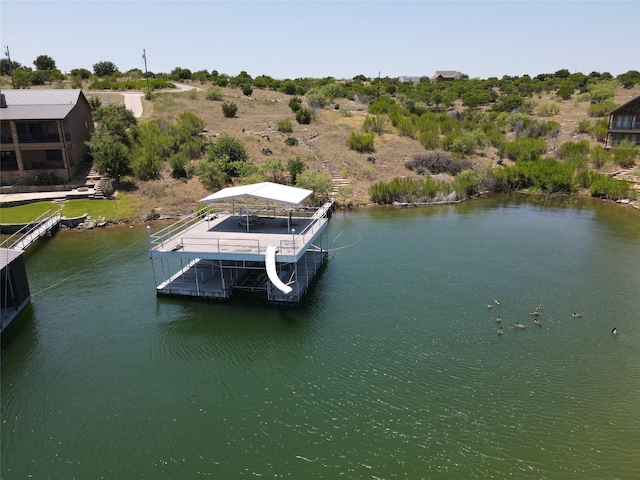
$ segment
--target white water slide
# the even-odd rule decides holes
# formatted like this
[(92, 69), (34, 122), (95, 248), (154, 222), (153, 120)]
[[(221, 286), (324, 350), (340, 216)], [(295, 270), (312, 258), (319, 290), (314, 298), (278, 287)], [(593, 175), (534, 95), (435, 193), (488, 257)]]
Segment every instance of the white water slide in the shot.
[(275, 257), (276, 251), (276, 246), (267, 246), (265, 258), (266, 269), (268, 277), (273, 284), (277, 288), (284, 293), (288, 294), (292, 291), (291, 287), (283, 283), (277, 274)]

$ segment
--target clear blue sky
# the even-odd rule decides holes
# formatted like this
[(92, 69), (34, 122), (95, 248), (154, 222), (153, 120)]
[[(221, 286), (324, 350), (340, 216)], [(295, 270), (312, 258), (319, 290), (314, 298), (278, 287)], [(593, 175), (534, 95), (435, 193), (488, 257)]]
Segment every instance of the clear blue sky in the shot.
[(36, 57), (42, 54), (51, 56), (62, 72), (77, 68), (91, 69), (98, 61), (113, 61), (122, 72), (135, 67), (143, 69), (142, 52), (146, 48), (149, 71), (170, 72), (174, 67), (221, 72), (234, 76), (244, 70), (254, 77), (263, 74), (279, 79), (305, 77), (351, 78), (359, 73), (368, 76), (431, 76), (437, 70), (456, 70), (480, 78), (549, 73), (565, 68), (572, 72), (608, 72), (614, 75), (640, 69), (640, 0), (610, 1), (477, 1), (311, 1), (121, 1), (64, 1), (0, 0), (0, 33), (3, 52), (8, 45), (12, 60), (31, 67)]

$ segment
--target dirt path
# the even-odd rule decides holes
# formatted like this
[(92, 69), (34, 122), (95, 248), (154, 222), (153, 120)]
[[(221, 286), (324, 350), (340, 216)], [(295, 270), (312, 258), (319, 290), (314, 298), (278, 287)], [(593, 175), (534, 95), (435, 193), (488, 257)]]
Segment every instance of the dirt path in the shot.
[[(141, 118), (143, 113), (142, 98), (145, 94), (141, 92), (123, 92), (122, 95), (124, 97), (124, 101), (125, 107), (133, 112), (135, 118)], [(200, 88), (184, 84), (176, 84), (176, 88), (166, 91), (173, 92), (181, 92), (190, 90), (194, 89), (201, 90)]]

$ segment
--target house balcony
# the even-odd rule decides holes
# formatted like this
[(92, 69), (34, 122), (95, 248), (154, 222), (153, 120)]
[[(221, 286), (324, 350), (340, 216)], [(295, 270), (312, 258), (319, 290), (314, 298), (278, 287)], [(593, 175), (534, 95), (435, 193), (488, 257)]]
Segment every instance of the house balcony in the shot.
[(60, 143), (60, 136), (56, 133), (49, 133), (47, 134), (18, 134), (18, 139), (19, 143)]

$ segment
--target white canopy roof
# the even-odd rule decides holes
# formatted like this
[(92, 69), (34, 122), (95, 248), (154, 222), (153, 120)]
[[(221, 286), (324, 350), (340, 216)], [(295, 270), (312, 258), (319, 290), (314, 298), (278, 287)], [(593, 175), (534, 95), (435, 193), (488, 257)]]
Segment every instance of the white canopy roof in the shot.
[(241, 197), (248, 197), (294, 205), (300, 204), (313, 193), (313, 191), (269, 182), (224, 188), (200, 200), (201, 203), (207, 203)]

